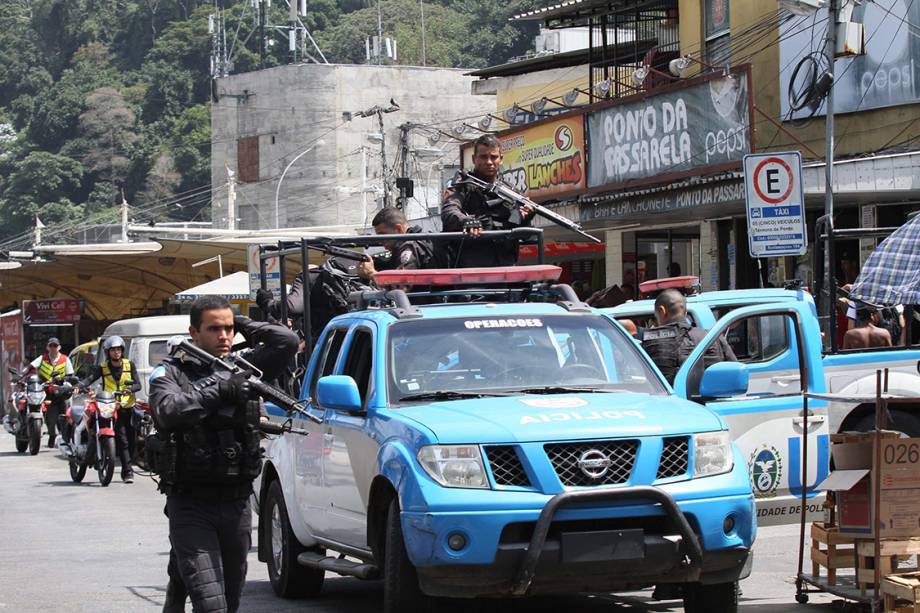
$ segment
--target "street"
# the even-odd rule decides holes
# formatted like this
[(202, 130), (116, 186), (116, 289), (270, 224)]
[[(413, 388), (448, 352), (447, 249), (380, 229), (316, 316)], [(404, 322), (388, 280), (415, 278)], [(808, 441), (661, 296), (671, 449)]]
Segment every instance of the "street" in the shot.
[[(95, 471), (88, 472), (82, 484), (71, 483), (66, 463), (56, 450), (42, 449), (37, 457), (16, 453), (12, 437), (3, 432), (0, 441), (0, 524), (4, 528), (0, 542), (0, 574), (4, 588), (0, 593), (0, 610), (22, 612), (82, 611), (121, 613), (128, 611), (159, 611), (164, 597), (168, 550), (167, 521), (162, 512), (164, 500), (151, 480), (139, 475), (133, 485), (122, 484), (117, 475), (109, 488), (100, 487)], [(742, 584), (742, 610), (748, 613), (779, 613), (789, 611), (830, 611), (832, 596), (812, 594), (810, 606), (797, 605), (793, 599), (797, 526), (762, 529), (757, 539), (754, 574)], [(273, 596), (264, 564), (258, 562), (254, 548), (241, 611), (256, 613), (308, 610), (326, 613), (362, 613), (380, 610), (382, 584), (328, 575), (322, 597), (315, 602), (282, 600)], [(679, 602), (652, 602), (649, 591), (624, 595), (604, 595), (543, 598), (514, 602), (513, 611), (552, 611), (564, 606), (580, 611), (645, 611), (663, 613), (682, 611)], [(488, 603), (485, 610), (508, 611), (508, 602)], [(470, 610), (466, 603), (458, 603), (457, 610)]]

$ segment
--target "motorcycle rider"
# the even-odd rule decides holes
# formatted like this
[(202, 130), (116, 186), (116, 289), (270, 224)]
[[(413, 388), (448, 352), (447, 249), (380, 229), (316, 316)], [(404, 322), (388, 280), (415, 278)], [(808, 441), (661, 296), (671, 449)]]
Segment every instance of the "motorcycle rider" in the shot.
[[(67, 356), (60, 353), (60, 340), (56, 337), (50, 337), (46, 346), (47, 352), (34, 359), (22, 374), (23, 379), (34, 372), (38, 374), (42, 383), (50, 381), (61, 381), (66, 376), (74, 375), (74, 370), (71, 362)], [(48, 395), (51, 402), (45, 414), (46, 424), (49, 436), (47, 446), (53, 448), (56, 436), (56, 425), (59, 415), (64, 415), (66, 395), (60, 392)]]
[(142, 388), (135, 365), (124, 356), (125, 343), (121, 336), (112, 336), (103, 341), (103, 350), (107, 359), (100, 365), (93, 366), (89, 374), (78, 385), (85, 390), (101, 378), (104, 391), (129, 391), (130, 395), (119, 397), (121, 409), (115, 422), (117, 452), (121, 461), (121, 480), (126, 483), (133, 483), (133, 471), (131, 461), (131, 442), (135, 434), (132, 422), (132, 409), (136, 403), (134, 393)]
[[(150, 404), (160, 437), (166, 437), (169, 448), (167, 467), (158, 463), (161, 490), (167, 495), (166, 509), (171, 546), (168, 569), (169, 581), (163, 611), (167, 613), (184, 611), (186, 596), (190, 597), (196, 613), (238, 611), (246, 573), (251, 540), (251, 511), (248, 498), (252, 491), (252, 480), (260, 473), (261, 461), (258, 432), (249, 427), (258, 422), (258, 403), (251, 400), (247, 380), (235, 377), (223, 378), (214, 373), (210, 365), (180, 351), (165, 359), (150, 375)], [(253, 348), (245, 358), (262, 371), (264, 380), (274, 379), (298, 350), (298, 336), (282, 325), (253, 321), (246, 317), (235, 317), (226, 298), (202, 295), (191, 307), (189, 332), (193, 342), (216, 358), (230, 354), (235, 333), (239, 331)]]

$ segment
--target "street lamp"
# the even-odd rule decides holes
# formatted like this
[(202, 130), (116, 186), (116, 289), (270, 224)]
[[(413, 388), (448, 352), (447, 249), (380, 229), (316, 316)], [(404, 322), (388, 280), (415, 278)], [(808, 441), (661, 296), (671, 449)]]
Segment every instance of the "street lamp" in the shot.
[(303, 156), (317, 147), (325, 144), (324, 139), (320, 139), (293, 158), (283, 171), (279, 179), (276, 189), (274, 205), (275, 229), (279, 229), (279, 197), (281, 185), (286, 174), (293, 164)]

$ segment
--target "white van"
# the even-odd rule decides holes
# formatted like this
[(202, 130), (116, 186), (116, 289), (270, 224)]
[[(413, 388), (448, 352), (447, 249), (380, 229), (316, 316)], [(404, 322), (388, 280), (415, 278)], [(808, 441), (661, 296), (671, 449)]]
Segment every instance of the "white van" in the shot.
[[(142, 388), (136, 395), (139, 401), (147, 403), (148, 387), (148, 378), (153, 369), (167, 356), (167, 340), (176, 335), (183, 335), (187, 337), (190, 324), (189, 315), (175, 315), (171, 316), (155, 316), (126, 319), (115, 322), (108, 326), (100, 339), (100, 346), (111, 336), (121, 336), (125, 343), (125, 355), (136, 367)], [(101, 349), (98, 353), (98, 363), (105, 359), (105, 354)]]

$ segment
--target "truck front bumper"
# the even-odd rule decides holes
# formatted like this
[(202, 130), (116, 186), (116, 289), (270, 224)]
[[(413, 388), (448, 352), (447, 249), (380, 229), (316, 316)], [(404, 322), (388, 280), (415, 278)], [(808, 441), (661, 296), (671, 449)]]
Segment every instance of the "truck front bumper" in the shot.
[[(455, 514), (403, 513), (403, 527), (408, 553), (416, 565), (422, 590), (433, 596), (470, 597), (628, 590), (666, 583), (723, 583), (748, 577), (752, 561), (753, 507), (751, 495), (704, 500), (679, 506), (666, 491), (652, 486), (568, 491), (552, 496), (528, 525), (523, 537), (509, 538), (508, 526), (519, 525), (527, 515), (520, 512), (477, 513), (459, 522)], [(629, 527), (611, 527), (602, 521), (611, 514), (640, 522)], [(462, 535), (465, 545), (455, 552), (450, 545), (450, 536)], [(658, 529), (648, 530), (637, 526), (648, 519), (658, 519)], [(731, 515), (737, 523), (725, 532), (724, 518)], [(719, 548), (701, 546), (701, 533), (711, 546), (718, 540)], [(719, 541), (714, 534), (717, 521)], [(484, 558), (491, 546), (489, 560)]]

